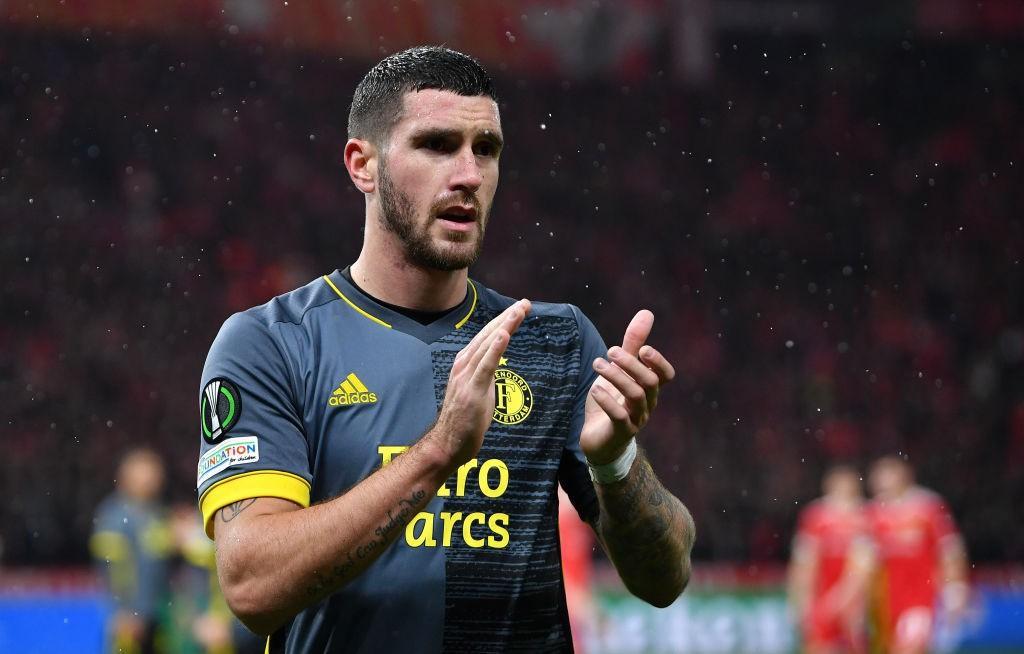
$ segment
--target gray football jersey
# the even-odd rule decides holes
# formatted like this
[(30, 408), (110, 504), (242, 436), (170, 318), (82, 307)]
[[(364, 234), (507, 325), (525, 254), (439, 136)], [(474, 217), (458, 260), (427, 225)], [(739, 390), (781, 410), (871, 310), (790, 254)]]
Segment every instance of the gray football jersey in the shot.
[[(512, 338), (496, 372), (496, 410), (479, 454), (455, 473), (394, 544), (359, 577), (328, 598), (304, 610), (272, 637), (270, 650), (294, 653), (415, 651), (419, 652), (572, 651), (562, 580), (557, 525), (557, 487), (560, 482), (583, 519), (592, 520), (597, 512), (597, 499), (579, 445), (586, 395), (596, 376), (589, 362), (607, 351), (593, 324), (574, 305), (537, 303)], [(265, 304), (229, 317), (209, 351), (200, 387), (201, 447), (196, 486), (208, 534), (215, 511), (241, 499), (262, 496), (281, 497), (305, 506), (340, 495), (414, 444), (436, 419), (455, 355), (493, 318), (515, 301), (470, 280), (463, 304), (427, 326), (371, 300), (336, 271)]]

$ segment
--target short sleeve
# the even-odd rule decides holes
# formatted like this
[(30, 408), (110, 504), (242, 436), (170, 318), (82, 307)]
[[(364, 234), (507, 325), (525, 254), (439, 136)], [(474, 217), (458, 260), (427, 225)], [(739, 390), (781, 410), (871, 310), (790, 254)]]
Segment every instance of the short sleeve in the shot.
[(276, 497), (290, 500), (304, 507), (309, 505), (310, 474), (308, 448), (285, 345), (273, 328), (247, 312), (234, 315), (225, 322), (211, 347), (204, 367), (199, 394), (200, 424), (200, 456), (197, 468), (197, 489), (206, 532), (212, 539), (212, 519), (217, 510), (234, 502), (253, 497)]
[(800, 514), (798, 520), (792, 548), (794, 557), (804, 556), (819, 544), (818, 515), (816, 504), (812, 504), (804, 509)]
[(93, 533), (90, 538), (89, 546), (94, 559), (101, 562), (114, 563), (127, 560), (130, 556), (132, 545), (122, 520), (125, 512), (114, 510), (119, 507), (108, 498), (98, 508), (95, 516)]
[(599, 510), (597, 497), (585, 458), (580, 447), (579, 437), (584, 423), (586, 401), (589, 391), (597, 376), (591, 364), (595, 358), (605, 356), (607, 352), (607, 347), (593, 323), (575, 306), (570, 306), (579, 328), (580, 350), (579, 372), (573, 402), (573, 413), (570, 426), (570, 430), (562, 456), (559, 471), (559, 482), (583, 521), (593, 524), (597, 520)]

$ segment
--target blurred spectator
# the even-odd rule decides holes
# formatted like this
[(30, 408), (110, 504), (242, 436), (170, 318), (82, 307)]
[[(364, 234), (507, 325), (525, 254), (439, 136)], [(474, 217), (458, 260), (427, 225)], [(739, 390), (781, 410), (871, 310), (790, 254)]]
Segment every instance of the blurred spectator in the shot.
[(559, 546), (561, 551), (562, 571), (574, 651), (580, 654), (586, 654), (590, 641), (594, 636), (596, 609), (594, 604), (593, 569), (593, 557), (597, 547), (597, 539), (592, 528), (581, 520), (565, 491), (560, 487), (558, 492), (559, 510), (558, 516)]
[(263, 654), (267, 640), (257, 636), (244, 627), (230, 611), (221, 591), (215, 567), (214, 543), (206, 535), (202, 527), (201, 516), (193, 504), (178, 504), (172, 511), (171, 522), (177, 548), (185, 567), (178, 576), (176, 592), (176, 622), (182, 622), (177, 641), (172, 650), (179, 653), (195, 651), (207, 654)]

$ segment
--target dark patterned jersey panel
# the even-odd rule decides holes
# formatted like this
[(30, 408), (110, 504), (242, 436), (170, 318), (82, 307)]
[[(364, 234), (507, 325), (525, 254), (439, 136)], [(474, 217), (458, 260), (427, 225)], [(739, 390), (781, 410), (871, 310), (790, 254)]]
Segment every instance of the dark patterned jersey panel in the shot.
[[(446, 542), (446, 592), (444, 644), (445, 651), (571, 651), (571, 640), (566, 622), (557, 527), (557, 477), (573, 414), (581, 358), (578, 325), (572, 314), (558, 306), (540, 305), (515, 333), (497, 369), (494, 419), (477, 457), (465, 465), (449, 483), (441, 534)], [(508, 305), (488, 302), (479, 308), (470, 327), (447, 335), (445, 345), (435, 350), (435, 378), (440, 399), (454, 355), (493, 317)], [(457, 537), (446, 538), (450, 531), (457, 532)]]

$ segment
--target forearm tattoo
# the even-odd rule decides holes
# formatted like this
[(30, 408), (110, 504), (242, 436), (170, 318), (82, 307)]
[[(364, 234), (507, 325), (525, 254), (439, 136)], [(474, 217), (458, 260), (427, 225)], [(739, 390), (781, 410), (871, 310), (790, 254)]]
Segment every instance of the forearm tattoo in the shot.
[(669, 581), (675, 582), (670, 587), (684, 587), (689, 578), (690, 570), (689, 556), (695, 537), (695, 528), (691, 515), (684, 505), (662, 486), (645, 457), (639, 455), (626, 479), (612, 484), (596, 485), (601, 505), (600, 517), (594, 527), (601, 536), (610, 556), (624, 581), (631, 591), (641, 596), (648, 595), (645, 591), (661, 589)]
[(238, 501), (223, 507), (220, 512), (220, 515), (223, 522), (229, 522), (233, 520), (241, 513), (255, 502), (257, 498), (250, 498), (244, 500)]
[(334, 565), (327, 573), (314, 572), (315, 581), (305, 589), (308, 596), (317, 596), (331, 592), (336, 584), (357, 574), (374, 560), (388, 546), (426, 502), (427, 494), (424, 490), (416, 490), (407, 498), (401, 498), (395, 508), (387, 511), (387, 519), (373, 531), (376, 537), (345, 552), (343, 561)]

